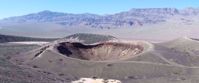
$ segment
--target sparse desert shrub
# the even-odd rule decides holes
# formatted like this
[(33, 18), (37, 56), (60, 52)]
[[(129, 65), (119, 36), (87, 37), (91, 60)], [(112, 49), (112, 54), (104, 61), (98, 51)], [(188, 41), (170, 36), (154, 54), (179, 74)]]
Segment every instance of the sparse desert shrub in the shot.
[(8, 60), (12, 58), (9, 56), (7, 56), (6, 59), (8, 59)]
[(63, 59), (59, 59), (59, 61), (63, 61)]
[(38, 66), (34, 65), (33, 64), (33, 68), (40, 68)]
[(30, 75), (26, 76), (29, 78), (32, 78), (32, 76)]
[(50, 63), (54, 62), (52, 60), (48, 60), (49, 64)]
[(127, 76), (126, 79), (138, 79), (138, 76)]
[(186, 80), (186, 78), (184, 77), (180, 77), (181, 80)]
[(62, 73), (60, 74), (58, 75), (60, 76), (64, 76), (64, 74)]
[(108, 68), (109, 67), (113, 66), (113, 64), (107, 64)]

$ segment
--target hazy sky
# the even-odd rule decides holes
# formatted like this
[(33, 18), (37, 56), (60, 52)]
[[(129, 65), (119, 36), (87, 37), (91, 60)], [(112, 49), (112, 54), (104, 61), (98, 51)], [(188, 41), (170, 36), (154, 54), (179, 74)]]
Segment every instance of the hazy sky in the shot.
[(110, 14), (128, 10), (132, 8), (160, 8), (167, 7), (176, 8), (195, 7), (199, 7), (199, 0), (0, 0), (0, 19), (3, 18), (11, 16), (17, 16), (26, 14), (31, 13), (47, 10), (70, 13), (85, 13), (104, 14)]

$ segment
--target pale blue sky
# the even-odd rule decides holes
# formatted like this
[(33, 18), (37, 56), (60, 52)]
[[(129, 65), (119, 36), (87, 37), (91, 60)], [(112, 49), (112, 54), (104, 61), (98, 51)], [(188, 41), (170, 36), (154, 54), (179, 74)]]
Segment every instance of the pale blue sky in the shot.
[(167, 7), (174, 8), (178, 8), (193, 7), (198, 8), (199, 6), (199, 0), (0, 0), (0, 19), (3, 18), (13, 16), (17, 16), (26, 14), (31, 13), (33, 13), (45, 10), (55, 11), (59, 12), (72, 13), (85, 13), (104, 14), (110, 14), (119, 12), (124, 11), (130, 10), (132, 8), (163, 8)]

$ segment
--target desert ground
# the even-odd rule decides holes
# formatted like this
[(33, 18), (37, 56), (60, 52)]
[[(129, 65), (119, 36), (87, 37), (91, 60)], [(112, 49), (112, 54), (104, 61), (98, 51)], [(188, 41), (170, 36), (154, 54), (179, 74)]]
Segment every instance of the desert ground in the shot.
[[(126, 40), (111, 36), (90, 34), (77, 34), (58, 39), (53, 41), (49, 41), (44, 43), (44, 41), (38, 42), (29, 41), (25, 42), (8, 42), (0, 44), (1, 59), (0, 66), (1, 71), (0, 81), (3, 83), (12, 83), (13, 81), (16, 83), (78, 83), (84, 81), (83, 83), (87, 83), (91, 82), (99, 81), (99, 83), (135, 83), (198, 83), (199, 71), (199, 55), (199, 43), (198, 39), (194, 38), (183, 37), (168, 41), (162, 42), (157, 43), (148, 41), (140, 40)], [(109, 81), (108, 79), (113, 80), (109, 82)]]

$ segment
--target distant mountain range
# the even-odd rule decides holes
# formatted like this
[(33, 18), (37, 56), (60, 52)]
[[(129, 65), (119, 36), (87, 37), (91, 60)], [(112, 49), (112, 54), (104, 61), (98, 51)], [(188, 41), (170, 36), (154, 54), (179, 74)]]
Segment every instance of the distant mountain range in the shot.
[(48, 10), (37, 13), (30, 14), (22, 16), (11, 17), (0, 20), (0, 25), (20, 24), (23, 23), (53, 23), (63, 25), (67, 27), (76, 26), (80, 26), (98, 28), (112, 28), (125, 27), (129, 27), (142, 26), (146, 24), (154, 24), (162, 22), (165, 22), (170, 18), (174, 16), (178, 16), (182, 17), (193, 16), (199, 15), (199, 8), (187, 8), (183, 9), (169, 8), (151, 8), (135, 9), (135, 8), (125, 12), (122, 12), (110, 15), (99, 15), (86, 13), (84, 14), (77, 14), (63, 13), (48, 11)]

